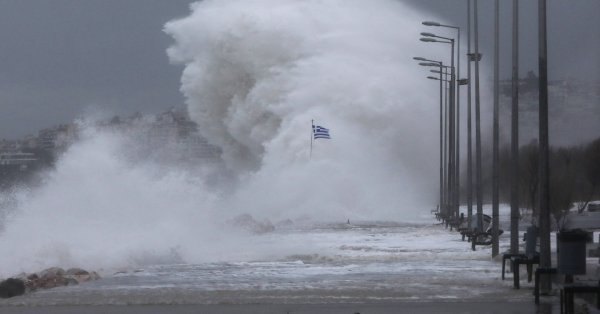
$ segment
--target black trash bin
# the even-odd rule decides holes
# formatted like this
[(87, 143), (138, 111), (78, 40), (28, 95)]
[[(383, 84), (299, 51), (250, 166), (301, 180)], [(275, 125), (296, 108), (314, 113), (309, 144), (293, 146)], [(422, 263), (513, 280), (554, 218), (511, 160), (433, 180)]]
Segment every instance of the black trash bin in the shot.
[(538, 231), (538, 227), (536, 226), (529, 226), (527, 229), (525, 236), (526, 245), (525, 246), (525, 254), (527, 258), (532, 259), (538, 254), (536, 250), (537, 246)]
[(581, 275), (586, 273), (586, 243), (588, 239), (588, 235), (585, 231), (577, 229), (577, 230), (562, 231), (557, 234), (557, 246), (558, 250), (557, 254), (558, 264), (558, 272), (567, 275)]

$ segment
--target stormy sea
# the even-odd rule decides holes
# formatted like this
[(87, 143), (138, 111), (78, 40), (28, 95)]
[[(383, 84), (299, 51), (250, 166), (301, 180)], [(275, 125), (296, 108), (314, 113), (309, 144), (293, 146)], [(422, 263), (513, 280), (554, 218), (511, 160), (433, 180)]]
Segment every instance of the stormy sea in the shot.
[[(186, 263), (176, 257), (147, 265), (105, 274), (101, 280), (75, 286), (62, 287), (36, 292), (23, 297), (2, 301), (3, 305), (47, 306), (52, 305), (117, 305), (230, 304), (316, 304), (425, 302), (464, 302), (501, 301), (512, 302), (531, 301), (529, 295), (511, 288), (512, 280), (501, 282), (497, 262), (490, 260), (490, 249), (474, 250), (455, 233), (451, 233), (440, 225), (433, 225), (429, 216), (424, 213), (424, 223), (365, 222), (341, 222), (337, 224), (310, 224), (281, 226), (267, 234), (251, 236), (246, 243), (248, 247), (235, 253), (237, 258), (230, 257), (223, 261), (196, 263)], [(275, 252), (269, 257), (269, 250), (274, 247), (288, 251), (287, 255), (277, 256)], [(265, 251), (262, 258), (248, 258), (257, 250)]]
[[(60, 155), (52, 169), (40, 174), (35, 184), (4, 190), (1, 195), (0, 278), (39, 271), (51, 267), (80, 267), (98, 272), (102, 279), (83, 284), (43, 290), (0, 301), (0, 306), (194, 304), (289, 304), (382, 303), (411, 301), (522, 300), (530, 296), (510, 290), (510, 282), (503, 282), (487, 247), (473, 251), (457, 234), (439, 225), (430, 211), (437, 205), (438, 189), (438, 95), (414, 78), (423, 74), (411, 57), (438, 51), (415, 40), (423, 14), (397, 1), (321, 0), (241, 0), (221, 1), (207, 0), (191, 4), (190, 15), (167, 23), (163, 31), (174, 39), (167, 51), (171, 62), (182, 67), (181, 90), (186, 99), (187, 113), (208, 147), (215, 148), (216, 156), (186, 159), (186, 143), (150, 145), (152, 133), (143, 117), (126, 127), (99, 127), (90, 116), (77, 121), (78, 138)], [(330, 139), (312, 139), (312, 124), (329, 128)], [(501, 249), (508, 245), (504, 234)]]

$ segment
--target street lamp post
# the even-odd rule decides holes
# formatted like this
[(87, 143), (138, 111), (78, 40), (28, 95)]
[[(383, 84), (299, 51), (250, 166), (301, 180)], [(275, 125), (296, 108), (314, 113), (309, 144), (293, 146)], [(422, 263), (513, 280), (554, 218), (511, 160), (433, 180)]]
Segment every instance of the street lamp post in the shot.
[(511, 235), (510, 250), (512, 254), (517, 254), (519, 241), (518, 229), (519, 221), (519, 169), (518, 165), (519, 157), (519, 132), (518, 123), (519, 119), (518, 104), (519, 104), (518, 97), (519, 93), (518, 84), (519, 61), (518, 30), (518, 0), (513, 0), (513, 13), (512, 20), (513, 24), (512, 31), (512, 99), (511, 122), (511, 177), (510, 175), (511, 188), (510, 192), (511, 196)]
[[(442, 80), (447, 83), (444, 89), (444, 117), (443, 126), (444, 130), (443, 149), (443, 156), (444, 164), (447, 165), (448, 161), (448, 126), (449, 122), (448, 111), (449, 104), (448, 103), (449, 80), (449, 76), (448, 67), (446, 66), (443, 71), (437, 70), (430, 70), (430, 72), (442, 75), (445, 79)], [(445, 170), (443, 180), (444, 188), (446, 192), (445, 197), (446, 204), (450, 203), (449, 202), (448, 183), (448, 176)]]
[(443, 148), (443, 114), (442, 95), (443, 91), (442, 76), (441, 70), (444, 64), (440, 61), (435, 61), (420, 57), (415, 57), (412, 59), (419, 61), (424, 61), (439, 64), (440, 70), (440, 124), (440, 179), (439, 204), (440, 210), (442, 214), (446, 215), (445, 195), (444, 180), (444, 168), (445, 160), (443, 156), (444, 149)]
[[(471, 125), (472, 121), (471, 112), (471, 98), (472, 94), (471, 85), (471, 62), (469, 58), (467, 65), (467, 69), (468, 73), (467, 77), (468, 83), (467, 110), (467, 211), (468, 229), (472, 231), (473, 210), (472, 205), (472, 189), (473, 185), (472, 166), (472, 134)], [(471, 54), (471, 0), (467, 0), (467, 21), (468, 53), (469, 57)]]
[[(460, 203), (460, 88), (456, 88), (455, 92), (456, 94), (455, 110), (456, 122), (456, 130), (455, 143), (456, 141), (455, 149), (456, 153), (455, 162), (455, 184), (454, 189), (456, 193), (454, 201), (457, 202), (452, 206), (455, 206), (458, 216), (458, 210)], [(460, 59), (461, 54), (460, 45), (460, 32), (460, 27), (449, 25), (442, 24), (438, 22), (430, 21), (425, 21), (421, 23), (426, 26), (441, 27), (455, 29), (457, 32), (457, 57), (456, 74), (456, 78), (460, 79)]]
[(493, 154), (492, 158), (493, 162), (492, 173), (492, 253), (492, 257), (499, 255), (499, 238), (498, 234), (499, 230), (498, 226), (499, 224), (499, 116), (498, 118), (499, 112), (499, 0), (495, 0), (494, 29), (494, 80), (493, 103)]
[[(546, 0), (538, 0), (538, 32), (539, 40), (538, 44), (539, 62), (539, 175), (539, 219), (540, 241), (540, 267), (547, 268), (551, 267), (550, 219), (549, 176), (549, 145), (548, 122), (548, 88), (547, 65), (547, 41)], [(551, 282), (549, 276), (542, 276), (540, 284), (541, 291), (546, 294), (551, 290)]]
[(456, 160), (455, 149), (455, 96), (455, 84), (456, 80), (454, 62), (454, 39), (435, 35), (435, 34), (425, 32), (420, 34), (425, 37), (419, 39), (424, 42), (428, 42), (447, 43), (451, 45), (451, 67), (450, 65), (451, 73), (450, 91), (449, 128), (449, 153), (448, 182), (450, 194), (450, 202), (451, 212), (456, 217), (458, 217), (458, 203), (456, 202), (457, 198), (456, 181), (456, 171), (455, 164)]
[(477, 203), (477, 225), (479, 229), (478, 231), (482, 231), (483, 225), (482, 193), (482, 184), (481, 147), (480, 104), (479, 59), (478, 30), (478, 0), (474, 0), (474, 42), (475, 82), (475, 105), (476, 135), (476, 178), (475, 183)]
[[(448, 112), (448, 106), (449, 108), (448, 99), (448, 91), (450, 88), (450, 82), (448, 79), (448, 68), (444, 68), (444, 71), (436, 71), (445, 78), (446, 85), (444, 89), (444, 167), (445, 165), (444, 174), (444, 189), (446, 192), (445, 200), (446, 204), (446, 212), (449, 213), (450, 211), (450, 188), (448, 184), (449, 170), (448, 166), (449, 162), (448, 155), (448, 119), (449, 121)], [(448, 227), (448, 222), (446, 219), (446, 227)], [(450, 218), (450, 215), (447, 215), (447, 218)], [(437, 70), (430, 70), (435, 71)]]

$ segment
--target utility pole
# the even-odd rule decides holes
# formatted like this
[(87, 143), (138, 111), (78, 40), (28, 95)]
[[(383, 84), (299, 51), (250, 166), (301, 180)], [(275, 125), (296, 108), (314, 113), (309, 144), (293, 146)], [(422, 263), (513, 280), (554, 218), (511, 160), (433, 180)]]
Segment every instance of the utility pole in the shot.
[(519, 94), (519, 32), (519, 13), (518, 0), (513, 0), (512, 33), (512, 99), (511, 122), (511, 172), (510, 181), (511, 187), (510, 192), (511, 216), (511, 229), (510, 252), (513, 254), (518, 254), (519, 236), (518, 232), (519, 228), (519, 138), (519, 102), (518, 98)]
[(499, 224), (499, 123), (498, 119), (499, 109), (499, 0), (495, 0), (494, 37), (494, 76), (493, 109), (493, 155), (492, 184), (493, 188), (492, 195), (492, 257), (498, 256), (499, 252), (498, 226)]
[[(549, 145), (548, 122), (548, 88), (547, 65), (547, 47), (546, 16), (546, 0), (538, 0), (539, 44), (538, 52), (539, 54), (539, 205), (540, 251), (540, 268), (551, 268), (550, 222), (549, 177)], [(551, 282), (548, 275), (541, 277), (540, 287), (543, 294), (547, 294), (551, 289)]]

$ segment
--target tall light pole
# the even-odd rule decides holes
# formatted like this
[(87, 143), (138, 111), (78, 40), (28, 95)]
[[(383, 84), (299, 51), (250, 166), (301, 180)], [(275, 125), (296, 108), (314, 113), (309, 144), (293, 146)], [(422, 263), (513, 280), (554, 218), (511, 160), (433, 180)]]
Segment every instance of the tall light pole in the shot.
[[(435, 70), (429, 70), (432, 72), (438, 74), (443, 75), (446, 86), (444, 89), (444, 120), (443, 125), (444, 131), (443, 156), (444, 164), (447, 165), (448, 163), (448, 127), (449, 122), (448, 111), (449, 104), (448, 103), (449, 78), (448, 66), (444, 66), (443, 71)], [(446, 197), (445, 201), (448, 207), (449, 200), (448, 185), (448, 174), (446, 170), (444, 173), (444, 179), (445, 197)]]
[(495, 0), (494, 5), (495, 10), (494, 17), (494, 75), (493, 108), (493, 152), (492, 187), (493, 185), (492, 194), (492, 257), (499, 255), (499, 239), (498, 235), (499, 215), (499, 123), (498, 119), (499, 111), (499, 0)]
[[(449, 165), (448, 152), (448, 132), (449, 134), (448, 125), (448, 106), (449, 108), (448, 97), (449, 83), (446, 83), (445, 91), (444, 96), (444, 120), (443, 124), (444, 132), (444, 143), (443, 147), (444, 153), (443, 152), (444, 168), (444, 181), (445, 195), (446, 215), (445, 219), (447, 227), (450, 216), (450, 208), (449, 204), (450, 196), (450, 189), (448, 183), (449, 174), (449, 170), (448, 165)], [(443, 71), (443, 75), (447, 80), (448, 76), (448, 69), (444, 67)]]
[(512, 29), (512, 97), (511, 120), (511, 174), (510, 179), (511, 187), (510, 192), (511, 216), (511, 235), (510, 250), (512, 254), (518, 254), (519, 235), (518, 233), (519, 219), (519, 130), (518, 124), (519, 118), (518, 106), (519, 102), (518, 98), (519, 94), (518, 81), (519, 83), (519, 47), (518, 43), (519, 39), (518, 23), (519, 13), (518, 0), (513, 0)]
[[(455, 105), (456, 115), (456, 143), (455, 148), (456, 152), (455, 163), (456, 170), (455, 171), (456, 176), (455, 181), (455, 186), (456, 196), (455, 200), (453, 200), (457, 203), (452, 205), (456, 206), (457, 211), (460, 204), (460, 88), (456, 88), (456, 101)], [(460, 35), (460, 27), (449, 25), (445, 25), (438, 22), (430, 21), (425, 21), (421, 23), (426, 26), (442, 27), (447, 28), (455, 29), (457, 32), (457, 53), (456, 78), (460, 79), (460, 61), (461, 57), (460, 42), (461, 44)]]
[(479, 230), (477, 231), (482, 231), (483, 225), (482, 193), (481, 152), (481, 147), (480, 104), (479, 62), (478, 28), (478, 0), (474, 0), (474, 40), (475, 50), (474, 54), (475, 58), (475, 103), (476, 137), (476, 175), (475, 186), (477, 202), (477, 223)]
[[(444, 91), (444, 119), (443, 123), (444, 133), (443, 145), (444, 175), (444, 180), (443, 184), (444, 184), (445, 197), (446, 215), (444, 218), (446, 222), (446, 226), (447, 228), (447, 223), (450, 216), (450, 206), (449, 208), (450, 190), (448, 184), (448, 163), (449, 165), (448, 156), (448, 106), (449, 108), (448, 99), (448, 93), (449, 85), (447, 82)], [(446, 79), (448, 73), (447, 68), (443, 68), (443, 75)]]
[(451, 45), (451, 64), (450, 68), (451, 70), (450, 95), (449, 130), (449, 176), (448, 181), (450, 193), (450, 199), (451, 211), (456, 217), (458, 216), (457, 195), (455, 180), (456, 180), (455, 155), (455, 129), (454, 125), (455, 119), (455, 84), (456, 80), (454, 62), (454, 39), (435, 35), (435, 34), (425, 32), (420, 34), (425, 37), (419, 39), (424, 42), (429, 42), (446, 43)]
[[(443, 143), (443, 147), (440, 148), (443, 152), (442, 161), (445, 166), (447, 158), (447, 128), (448, 94), (448, 90), (449, 80), (442, 78), (448, 76), (447, 70), (445, 67), (443, 71), (433, 70), (430, 71), (439, 74), (439, 79), (432, 76), (428, 76), (427, 79), (432, 79), (439, 80), (440, 84), (440, 88), (442, 88), (442, 83), (445, 83), (444, 94), (444, 109), (440, 108), (440, 129), (444, 129)], [(448, 196), (446, 184), (446, 173), (444, 170), (441, 174), (442, 178), (442, 184), (446, 192), (444, 196), (446, 199), (444, 200), (446, 208), (445, 213), (444, 221), (446, 221), (446, 227), (448, 220), (449, 214), (448, 216), (447, 198)], [(443, 123), (442, 120), (442, 114), (443, 116)], [(442, 92), (442, 90), (439, 91)]]
[[(549, 179), (549, 145), (548, 122), (548, 89), (547, 66), (547, 43), (546, 20), (546, 0), (538, 0), (539, 46), (538, 50), (539, 56), (539, 205), (540, 251), (540, 268), (551, 268), (550, 220)], [(547, 294), (551, 288), (551, 282), (549, 276), (543, 276), (540, 287), (542, 292)]]
[[(472, 230), (473, 211), (472, 210), (472, 188), (473, 184), (472, 171), (472, 134), (471, 125), (472, 121), (471, 112), (471, 100), (472, 92), (471, 88), (472, 84), (471, 75), (471, 63), (470, 58), (467, 64), (468, 77), (467, 75), (468, 85), (467, 108), (467, 203), (468, 229)], [(468, 55), (471, 56), (471, 0), (467, 0), (467, 26), (468, 48)]]
[(439, 176), (440, 184), (439, 206), (441, 214), (446, 214), (445, 210), (444, 191), (444, 171), (443, 167), (444, 163), (443, 154), (443, 106), (443, 84), (442, 71), (443, 63), (440, 61), (431, 60), (421, 57), (414, 57), (413, 60), (435, 63), (439, 64), (440, 70), (440, 87), (439, 85), (440, 91), (440, 151), (440, 178)]

